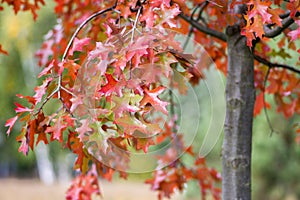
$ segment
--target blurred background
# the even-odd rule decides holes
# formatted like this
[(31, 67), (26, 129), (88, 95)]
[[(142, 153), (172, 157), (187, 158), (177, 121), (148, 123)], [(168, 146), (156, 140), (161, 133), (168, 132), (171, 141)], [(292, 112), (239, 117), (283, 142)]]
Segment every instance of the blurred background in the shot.
[[(7, 119), (15, 115), (14, 110), (14, 104), (17, 100), (16, 94), (33, 95), (33, 89), (37, 83), (37, 75), (41, 70), (38, 66), (34, 54), (40, 48), (44, 35), (57, 23), (53, 10), (54, 5), (49, 2), (38, 12), (39, 18), (34, 22), (30, 13), (20, 13), (16, 16), (11, 8), (4, 6), (4, 11), (0, 11), (0, 42), (4, 49), (8, 51), (9, 57), (0, 53), (0, 182), (0, 200), (29, 199), (63, 199), (73, 174), (72, 167), (75, 157), (65, 150), (61, 149), (59, 144), (54, 142), (47, 146), (40, 143), (34, 152), (30, 151), (27, 157), (18, 152), (19, 144), (14, 140), (20, 130), (20, 124), (17, 124), (8, 138), (4, 125)], [(278, 132), (271, 135), (269, 126), (263, 113), (256, 117), (254, 123), (253, 158), (253, 199), (292, 200), (300, 199), (300, 146), (295, 143), (295, 136), (293, 125), (300, 121), (299, 115), (288, 121), (280, 114), (276, 113), (274, 108), (268, 111), (273, 128)], [(101, 181), (101, 187), (104, 195), (103, 199), (121, 200), (148, 199), (155, 199), (156, 194), (150, 190), (148, 185), (143, 184), (144, 179), (151, 176), (149, 174), (131, 174), (126, 182), (118, 179), (112, 183)], [(207, 157), (209, 166), (221, 170), (221, 160), (220, 156), (222, 139), (221, 137), (212, 152)], [(200, 199), (200, 192), (196, 182), (190, 182), (182, 195), (177, 195), (172, 199)], [(199, 146), (203, 138), (199, 135), (193, 143)], [(274, 105), (273, 97), (266, 98)], [(208, 100), (203, 99), (201, 103), (206, 104)]]

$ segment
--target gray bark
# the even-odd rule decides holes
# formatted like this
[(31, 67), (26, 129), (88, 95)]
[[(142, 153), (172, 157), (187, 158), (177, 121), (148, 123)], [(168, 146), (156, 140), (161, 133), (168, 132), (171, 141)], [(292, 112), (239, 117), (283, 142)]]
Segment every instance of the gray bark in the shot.
[(254, 59), (249, 47), (246, 46), (246, 38), (240, 35), (240, 31), (238, 26), (231, 26), (226, 29), (228, 49), (228, 68), (226, 88), (226, 115), (224, 131), (224, 138), (222, 150), (222, 163), (223, 167), (222, 176), (222, 200), (251, 200), (251, 156), (252, 134), (253, 109), (255, 100), (254, 77)]

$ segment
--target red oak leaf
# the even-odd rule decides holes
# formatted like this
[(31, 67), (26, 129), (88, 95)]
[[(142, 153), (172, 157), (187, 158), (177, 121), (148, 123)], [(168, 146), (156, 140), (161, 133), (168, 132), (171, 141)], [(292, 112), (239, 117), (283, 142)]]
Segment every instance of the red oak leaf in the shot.
[(69, 55), (73, 56), (73, 53), (76, 51), (83, 51), (83, 47), (88, 45), (90, 42), (91, 38), (87, 38), (79, 39), (75, 38), (73, 43), (73, 47), (70, 49), (69, 54)]
[(155, 15), (156, 15), (154, 11), (153, 12), (153, 7), (151, 6), (147, 7), (149, 6), (145, 7), (145, 10), (143, 10), (143, 13), (141, 17), (140, 16), (140, 21), (142, 22), (146, 22), (146, 27), (149, 28), (153, 27), (155, 20)]
[(126, 61), (133, 59), (133, 63), (136, 68), (140, 63), (141, 62), (140, 59), (141, 57), (148, 54), (147, 48), (149, 47), (149, 43), (154, 39), (154, 36), (148, 35), (140, 37), (137, 40), (128, 47), (129, 49), (129, 50), (126, 54)]
[(139, 108), (135, 106), (130, 105), (130, 101), (131, 97), (129, 95), (125, 95), (122, 97), (114, 96), (112, 97), (112, 101), (113, 101), (115, 105), (114, 106), (112, 109), (114, 113), (116, 118), (118, 118), (122, 116), (124, 111), (129, 112), (135, 112), (139, 110)]
[(29, 154), (28, 153), (29, 147), (25, 136), (21, 141), (21, 144), (18, 150), (18, 151), (23, 153), (25, 155)]
[(92, 168), (86, 175), (82, 174), (76, 177), (72, 182), (72, 186), (68, 189), (66, 197), (67, 200), (91, 200), (93, 195), (95, 194), (97, 195), (101, 195), (98, 182), (98, 175), (96, 169), (94, 164)]
[(176, 16), (181, 12), (178, 5), (177, 4), (171, 5), (173, 6), (169, 8), (165, 8), (164, 4), (161, 4), (161, 9), (163, 14), (162, 19), (163, 19), (162, 24), (164, 23), (168, 25), (171, 29), (172, 28), (176, 27), (176, 23), (177, 22), (173, 21)]
[(275, 99), (276, 103), (280, 106), (277, 107), (277, 111), (279, 112), (283, 112), (284, 116), (287, 118), (288, 118), (294, 115), (296, 106), (297, 105), (297, 101), (298, 99), (289, 100), (291, 101), (288, 103), (285, 102), (283, 97), (277, 94), (276, 96), (275, 94)]
[(61, 45), (57, 45), (60, 43), (60, 44), (64, 42), (65, 42), (62, 25), (63, 24), (59, 23), (51, 30), (46, 34), (46, 40), (43, 44), (41, 49), (36, 52), (36, 55), (39, 59), (39, 66), (43, 66), (47, 64), (50, 57), (54, 58), (52, 59), (57, 59), (61, 52)]
[(148, 90), (147, 88), (144, 88), (145, 95), (144, 96), (140, 103), (141, 106), (144, 106), (149, 103), (150, 104), (157, 110), (158, 110), (167, 115), (168, 115), (168, 111), (167, 111), (166, 107), (168, 104), (169, 103), (160, 100), (158, 96), (160, 94), (165, 90), (165, 87), (161, 86), (158, 87), (152, 90)]
[(49, 65), (42, 70), (39, 74), (38, 77), (39, 78), (49, 73), (49, 72), (54, 66), (54, 62), (56, 61), (52, 60)]
[(18, 118), (18, 116), (14, 116), (16, 117), (11, 118), (6, 121), (5, 127), (6, 127), (10, 126), (9, 127), (7, 131), (6, 134), (9, 135), (12, 129), (12, 128), (17, 120)]
[(71, 98), (70, 100), (72, 103), (72, 107), (71, 105), (70, 111), (73, 113), (78, 106), (83, 104), (84, 95), (83, 94), (79, 94), (76, 96)]
[(47, 88), (49, 84), (53, 79), (52, 77), (48, 77), (48, 78), (44, 80), (42, 85), (40, 86), (35, 87), (34, 92), (35, 90), (35, 95), (32, 97), (35, 99), (36, 103), (38, 103), (42, 100), (43, 96), (46, 92)]
[(85, 168), (85, 166), (88, 161), (88, 159), (85, 154), (83, 150), (83, 144), (77, 136), (77, 134), (78, 133), (69, 131), (67, 144), (68, 148), (72, 150), (77, 156), (77, 158), (74, 165), (74, 169), (80, 169), (84, 174)]
[(84, 138), (86, 133), (91, 132), (89, 131), (93, 131), (92, 130), (89, 126), (90, 121), (87, 119), (82, 119), (81, 121), (80, 119), (81, 126), (75, 129), (76, 133), (77, 131), (79, 135), (78, 138), (80, 138), (80, 141), (83, 141)]
[(96, 49), (90, 52), (89, 51), (88, 60), (88, 64), (94, 60), (95, 59), (100, 59), (99, 65), (98, 63), (97, 66), (99, 71), (100, 69), (101, 75), (103, 75), (106, 73), (107, 65), (115, 60), (114, 59), (111, 55), (114, 55), (112, 54), (115, 50), (115, 46), (110, 43), (106, 44), (104, 44), (101, 42), (97, 42), (96, 45)]
[(26, 135), (27, 141), (28, 144), (32, 151), (34, 148), (35, 133), (37, 132), (37, 120), (35, 119), (33, 120), (32, 120), (29, 122)]
[(295, 17), (296, 13), (300, 11), (300, 6), (299, 8), (300, 3), (299, 0), (293, 0), (289, 1), (286, 2), (288, 2), (286, 6), (287, 9), (290, 10), (290, 17)]
[(113, 92), (118, 81), (114, 79), (112, 75), (110, 74), (105, 74), (107, 80), (107, 84), (102, 87), (101, 88), (99, 91), (100, 93), (106, 95), (104, 96), (108, 96)]
[(292, 42), (293, 41), (299, 38), (300, 38), (300, 20), (296, 20), (295, 22), (296, 22), (298, 26), (297, 29), (294, 30), (289, 32), (288, 34), (291, 38)]
[(147, 153), (150, 145), (154, 145), (155, 144), (153, 140), (150, 138), (133, 138), (133, 142), (136, 149), (137, 150), (142, 150), (145, 152), (143, 153)]
[(15, 112), (17, 113), (28, 112), (34, 111), (31, 109), (23, 106), (18, 103), (16, 103), (14, 104), (18, 107), (15, 108)]
[(136, 118), (131, 116), (128, 114), (124, 114), (122, 117), (118, 118), (115, 120), (115, 124), (122, 126), (124, 129), (124, 133), (128, 135), (132, 135), (136, 130), (141, 132), (143, 133), (147, 133), (147, 128), (146, 124), (142, 123), (141, 121)]
[(38, 145), (41, 140), (42, 142), (43, 140), (44, 144), (48, 144), (48, 141), (46, 133), (47, 126), (45, 122), (49, 120), (49, 116), (45, 117), (43, 112), (40, 112), (38, 115), (37, 119), (36, 120), (36, 126), (37, 126), (35, 130), (35, 134), (39, 135), (38, 136), (36, 140), (36, 145)]
[[(53, 55), (52, 47), (54, 44), (54, 40), (50, 39), (50, 40), (44, 42), (41, 49), (37, 51), (35, 55), (39, 58), (39, 62), (38, 64), (39, 66), (43, 66), (46, 65), (50, 56)], [(50, 31), (49, 33), (51, 33)]]
[(255, 22), (251, 24), (248, 28), (248, 31), (251, 33), (255, 33), (255, 36), (261, 38), (263, 37), (264, 31), (263, 26), (263, 22), (261, 17), (257, 16), (256, 18), (255, 16)]
[(68, 75), (71, 77), (72, 81), (76, 81), (75, 80), (77, 76), (77, 73), (81, 66), (76, 63), (73, 61), (67, 61), (69, 62), (65, 62), (63, 65), (64, 69), (67, 69), (68, 71)]
[(124, 28), (120, 28), (119, 25), (116, 24), (115, 20), (111, 19), (108, 19), (108, 21), (102, 25), (104, 26), (106, 30), (105, 33), (108, 36), (106, 37), (111, 37), (112, 35), (116, 35), (121, 33), (123, 29)]
[(124, 77), (121, 77), (119, 81), (115, 79), (114, 78), (111, 74), (105, 74), (107, 81), (107, 82), (104, 86), (103, 85), (99, 91), (100, 95), (110, 96), (115, 91), (118, 96), (122, 96), (122, 90), (126, 84), (126, 80), (125, 82)]
[(274, 0), (274, 2), (276, 5), (280, 5), (282, 1), (283, 0)]
[(271, 22), (271, 18), (272, 16), (269, 12), (268, 14), (268, 9), (272, 2), (270, 1), (252, 0), (247, 4), (253, 6), (251, 10), (248, 13), (249, 19), (251, 19), (255, 17), (256, 15), (260, 15), (262, 17), (262, 21), (263, 23), (267, 23)]
[(52, 133), (51, 136), (51, 140), (58, 140), (61, 144), (63, 141), (63, 131), (69, 126), (64, 122), (62, 117), (57, 117), (59, 118), (52, 120), (54, 121), (54, 125), (47, 127), (46, 131), (44, 132), (48, 133)]
[(47, 136), (45, 132), (40, 132), (38, 135), (36, 142), (36, 145), (38, 145), (41, 140), (42, 142), (43, 140), (44, 144), (48, 144), (48, 141)]
[(30, 104), (35, 105), (36, 103), (35, 97), (34, 99), (32, 96), (24, 96), (20, 94), (17, 94), (16, 96), (21, 99), (26, 99)]
[(282, 22), (282, 20), (279, 15), (284, 13), (284, 11), (282, 9), (278, 8), (274, 9), (268, 9), (268, 12), (272, 15), (271, 20), (271, 21), (281, 27), (282, 25), (281, 20)]

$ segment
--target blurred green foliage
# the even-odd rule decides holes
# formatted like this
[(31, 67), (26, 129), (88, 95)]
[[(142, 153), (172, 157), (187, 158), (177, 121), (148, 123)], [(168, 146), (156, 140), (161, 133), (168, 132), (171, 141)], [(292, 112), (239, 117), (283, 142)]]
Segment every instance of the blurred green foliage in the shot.
[(20, 127), (18, 123), (11, 133), (10, 137), (7, 137), (6, 133), (7, 129), (4, 125), (7, 119), (15, 115), (14, 108), (14, 102), (20, 101), (15, 94), (33, 95), (33, 89), (37, 83), (36, 75), (40, 70), (36, 63), (37, 63), (34, 54), (40, 47), (43, 40), (43, 36), (49, 31), (56, 22), (53, 10), (54, 3), (47, 3), (47, 7), (44, 7), (38, 12), (39, 16), (38, 20), (34, 23), (31, 13), (24, 13), (20, 12), (16, 17), (11, 7), (4, 6), (4, 11), (0, 11), (0, 42), (9, 54), (8, 56), (0, 54), (0, 111), (0, 165), (2, 169), (9, 167), (10, 172), (3, 172), (12, 175), (25, 176), (36, 175), (35, 169), (36, 167), (35, 160), (35, 156), (31, 151), (27, 157), (17, 152), (19, 145), (15, 140), (15, 138), (20, 132)]
[(254, 199), (270, 199), (274, 200), (289, 199), (300, 199), (300, 174), (298, 170), (300, 165), (300, 146), (295, 141), (295, 134), (294, 125), (300, 121), (299, 116), (295, 116), (291, 119), (287, 120), (281, 115), (274, 111), (270, 111), (271, 125), (276, 132), (271, 133), (270, 129), (264, 115), (259, 115), (255, 121), (253, 147), (253, 177), (254, 181), (253, 183)]

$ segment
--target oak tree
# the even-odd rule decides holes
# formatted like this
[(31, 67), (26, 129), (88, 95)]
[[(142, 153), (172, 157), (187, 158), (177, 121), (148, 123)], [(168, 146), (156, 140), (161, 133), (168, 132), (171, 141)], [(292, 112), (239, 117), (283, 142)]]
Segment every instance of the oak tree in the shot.
[[(197, 180), (204, 199), (209, 191), (215, 199), (220, 199), (221, 192), (216, 183), (221, 181), (220, 174), (206, 165), (205, 158), (199, 157), (192, 146), (186, 145), (182, 135), (178, 133), (178, 121), (172, 92), (168, 92), (168, 98), (162, 98), (169, 88), (184, 96), (188, 82), (195, 85), (204, 78), (203, 73), (204, 67), (200, 49), (195, 48), (193, 53), (186, 53), (183, 46), (176, 39), (177, 34), (193, 36), (195, 43), (201, 43), (218, 69), (226, 75), (226, 119), (224, 127), (222, 186), (222, 199), (251, 199), (251, 166), (252, 122), (254, 116), (271, 107), (265, 98), (265, 94), (272, 94), (276, 102), (276, 109), (287, 118), (300, 113), (299, 69), (292, 65), (299, 65), (299, 60), (288, 66), (287, 59), (300, 53), (296, 43), (300, 33), (300, 22), (299, 17), (300, 2), (296, 0), (230, 0), (196, 0), (192, 1), (172, 0), (161, 0), (73, 1), (56, 1), (55, 12), (59, 21), (48, 34), (40, 50), (36, 53), (42, 70), (38, 76), (42, 80), (42, 84), (36, 87), (32, 96), (17, 95), (27, 101), (27, 106), (15, 102), (17, 115), (6, 122), (8, 136), (17, 120), (22, 123), (22, 130), (17, 139), (20, 143), (19, 151), (25, 154), (41, 141), (47, 144), (53, 141), (59, 141), (64, 148), (69, 148), (77, 157), (73, 168), (81, 170), (81, 175), (75, 178), (67, 194), (67, 199), (90, 199), (93, 194), (100, 194), (97, 176), (110, 180), (118, 170), (121, 177), (126, 178), (126, 172), (130, 168), (129, 163), (133, 152), (142, 150), (146, 155), (152, 146), (167, 143), (173, 144), (157, 158), (158, 167), (153, 174), (153, 178), (146, 181), (158, 194), (159, 199), (170, 196), (177, 190), (182, 191), (189, 180)], [(42, 0), (28, 1), (18, 1), (2, 0), (12, 7), (16, 14), (20, 11), (31, 11), (34, 19), (38, 18), (36, 11), (46, 3)], [(57, 99), (60, 105), (56, 111), (47, 114), (43, 108), (53, 99)], [(193, 167), (185, 165), (180, 156), (183, 151), (195, 159)], [(165, 116), (169, 120), (161, 126), (159, 124)], [(1, 53), (8, 54), (0, 45)]]

